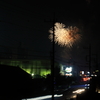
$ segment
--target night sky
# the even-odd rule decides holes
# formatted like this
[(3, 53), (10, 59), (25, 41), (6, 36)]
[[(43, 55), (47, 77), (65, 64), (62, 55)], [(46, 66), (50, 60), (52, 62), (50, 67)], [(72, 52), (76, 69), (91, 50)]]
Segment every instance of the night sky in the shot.
[(33, 2), (29, 0), (28, 1), (20, 0), (22, 1), (12, 0), (8, 0), (10, 1), (4, 0), (0, 0), (0, 44), (1, 48), (0, 51), (3, 52), (8, 52), (6, 48), (6, 47), (11, 48), (16, 48), (20, 46), (24, 48), (26, 51), (30, 50), (34, 52), (38, 52), (38, 54), (47, 55), (45, 54), (50, 55), (49, 54), (52, 49), (52, 44), (48, 37), (50, 33), (47, 31), (53, 26), (52, 21), (54, 18), (58, 20), (57, 21), (62, 23), (66, 25), (66, 27), (69, 26), (76, 26), (81, 30), (80, 34), (82, 34), (82, 38), (80, 42), (76, 44), (71, 48), (63, 47), (58, 46), (60, 45), (55, 44), (55, 48), (56, 54), (59, 59), (67, 61), (67, 60), (74, 61), (81, 64), (86, 64), (86, 60), (85, 58), (87, 54), (88, 56), (88, 49), (83, 48), (87, 48), (90, 43), (91, 45), (93, 55), (94, 54), (98, 53), (99, 56), (100, 46), (99, 48), (100, 41), (99, 36), (99, 21), (98, 23), (99, 17), (99, 0), (69, 0), (63, 1), (59, 0), (49, 1), (40, 1), (36, 0)]

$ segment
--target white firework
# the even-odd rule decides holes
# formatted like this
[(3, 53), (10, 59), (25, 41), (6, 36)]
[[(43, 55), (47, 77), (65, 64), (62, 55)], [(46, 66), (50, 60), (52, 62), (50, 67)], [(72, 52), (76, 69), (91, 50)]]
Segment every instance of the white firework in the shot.
[(77, 27), (73, 27), (71, 26), (67, 28), (66, 28), (64, 24), (60, 23), (55, 23), (54, 28), (54, 32), (52, 27), (49, 31), (51, 34), (50, 33), (49, 38), (52, 42), (53, 40), (53, 31), (54, 33), (54, 39), (55, 43), (59, 43), (57, 44), (61, 46), (66, 46), (71, 47), (74, 43), (78, 42), (81, 38), (81, 36), (82, 35), (78, 34), (79, 30)]

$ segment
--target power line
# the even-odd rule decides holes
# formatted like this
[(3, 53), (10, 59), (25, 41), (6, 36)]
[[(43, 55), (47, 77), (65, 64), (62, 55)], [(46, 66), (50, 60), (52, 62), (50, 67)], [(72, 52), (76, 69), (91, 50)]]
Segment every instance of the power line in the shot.
[[(29, 54), (31, 55), (27, 54), (22, 54), (14, 53), (0, 52), (0, 59), (3, 59), (1, 58), (5, 59), (10, 58), (10, 59), (14, 59), (13, 55), (14, 56), (18, 56), (14, 58), (17, 59), (28, 59), (26, 60), (30, 59), (38, 59), (36, 58), (41, 59), (45, 58), (50, 60), (50, 55), (46, 56), (42, 55), (37, 55)], [(65, 59), (55, 58), (55, 63), (57, 61), (58, 62), (62, 62), (66, 64), (67, 63), (69, 62), (64, 60)], [(33, 58), (31, 58), (31, 57), (32, 57)]]
[(17, 49), (17, 50), (19, 49), (23, 49), (27, 51), (30, 51), (34, 53), (48, 53), (49, 55), (49, 51), (36, 51), (33, 49), (34, 50), (26, 48), (17, 46), (17, 47), (8, 46), (0, 45), (0, 47), (2, 47), (10, 49)]
[[(8, 55), (18, 55), (18, 56), (26, 56), (27, 57), (31, 56), (31, 57), (41, 57), (42, 58), (42, 57), (48, 57), (50, 59), (50, 53), (49, 52), (46, 52), (44, 51), (44, 52), (43, 51), (34, 51), (34, 50), (26, 49), (26, 50), (33, 52), (33, 54), (27, 54), (27, 52), (24, 53), (24, 50), (23, 53), (20, 54), (20, 53), (15, 53), (11, 51), (11, 52), (8, 51), (8, 52), (0, 52), (0, 54), (6, 54), (7, 57), (7, 53)], [(69, 61), (65, 60), (58, 55), (56, 55), (54, 59), (55, 59), (55, 61), (60, 61), (60, 62), (64, 62), (67, 63)], [(8, 48), (8, 49), (13, 49), (14, 52), (14, 48), (15, 50), (19, 50), (14, 47), (10, 47), (10, 46), (3, 46), (3, 45), (0, 45), (0, 47), (7, 49)], [(43, 55), (43, 53), (47, 53), (47, 55)], [(20, 48), (20, 50), (22, 49)], [(40, 53), (42, 53), (40, 54)], [(34, 53), (35, 53), (35, 54)]]

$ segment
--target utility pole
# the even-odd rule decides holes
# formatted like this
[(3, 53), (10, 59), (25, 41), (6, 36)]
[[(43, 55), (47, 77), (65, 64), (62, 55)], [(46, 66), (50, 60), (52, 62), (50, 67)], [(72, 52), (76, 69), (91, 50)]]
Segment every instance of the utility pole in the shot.
[(98, 70), (98, 53), (95, 54), (96, 58), (95, 62), (96, 64), (96, 70)]
[(89, 67), (90, 77), (91, 75), (91, 44), (89, 44)]
[(90, 54), (86, 56), (86, 61), (87, 61), (89, 65), (89, 69), (90, 75), (91, 77), (91, 45), (90, 43), (88, 47), (83, 47), (84, 49), (88, 49), (88, 52)]
[(51, 82), (52, 90), (51, 88), (52, 94), (52, 100), (54, 100), (54, 74), (55, 60), (55, 25), (56, 19), (55, 18), (55, 14), (54, 12), (54, 16), (53, 20), (47, 21), (45, 22), (52, 22), (53, 24), (53, 31), (52, 29), (53, 33), (53, 37), (52, 46), (51, 59)]
[(55, 42), (54, 44), (55, 38), (55, 33), (54, 35), (55, 29), (54, 30), (55, 24), (54, 26), (55, 22), (55, 19), (53, 19), (53, 43), (52, 48), (53, 54), (52, 59), (51, 70), (52, 82), (52, 100), (54, 100), (54, 73), (55, 61)]

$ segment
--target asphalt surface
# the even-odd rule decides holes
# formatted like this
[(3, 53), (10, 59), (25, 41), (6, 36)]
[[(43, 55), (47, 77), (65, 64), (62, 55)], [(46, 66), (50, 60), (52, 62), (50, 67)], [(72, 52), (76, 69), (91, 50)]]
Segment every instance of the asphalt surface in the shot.
[[(73, 98), (73, 100), (76, 98), (77, 93), (73, 93), (73, 91), (75, 91), (79, 89), (84, 89), (85, 87), (85, 85), (72, 85), (68, 90), (64, 91), (63, 92), (59, 94), (54, 96), (54, 100), (71, 100), (69, 99)], [(24, 100), (52, 100), (52, 96), (50, 95), (45, 95), (47, 96), (42, 96), (33, 98), (21, 99)]]

